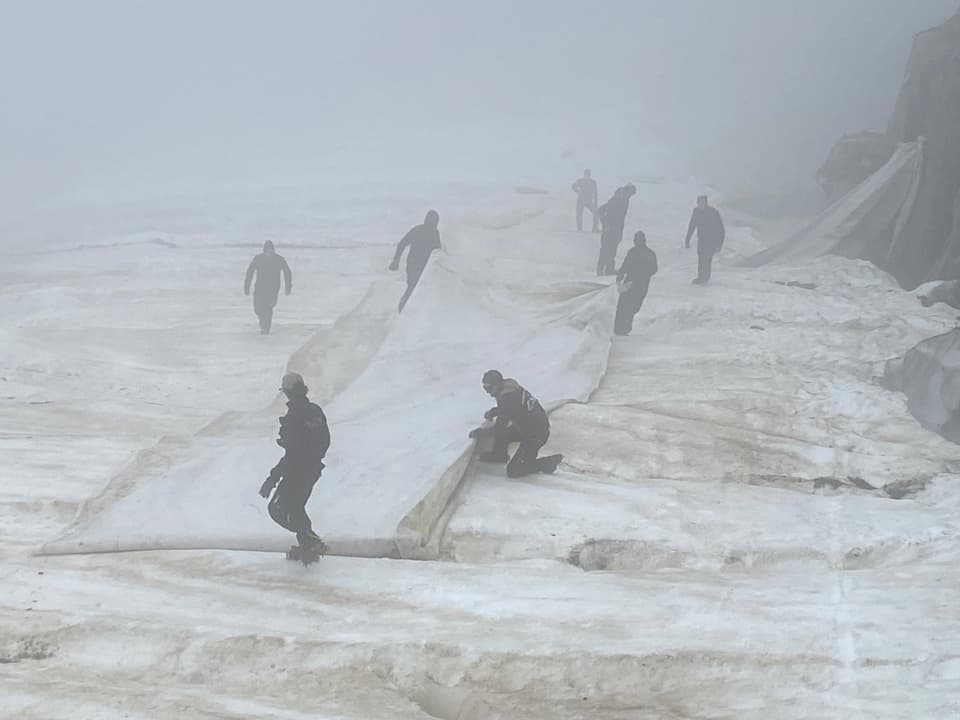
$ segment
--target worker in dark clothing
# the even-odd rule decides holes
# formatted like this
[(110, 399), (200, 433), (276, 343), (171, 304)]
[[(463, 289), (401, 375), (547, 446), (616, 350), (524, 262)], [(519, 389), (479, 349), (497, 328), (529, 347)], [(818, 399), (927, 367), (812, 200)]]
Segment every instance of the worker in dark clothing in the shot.
[(272, 242), (268, 240), (264, 244), (262, 253), (254, 257), (247, 270), (244, 285), (244, 293), (249, 297), (251, 283), (256, 275), (254, 286), (254, 309), (260, 324), (261, 334), (269, 334), (272, 323), (273, 310), (276, 305), (281, 283), (281, 273), (283, 277), (286, 295), (290, 295), (292, 288), (292, 276), (291, 271), (285, 259), (276, 253)]
[(618, 189), (609, 201), (599, 208), (598, 213), (602, 226), (600, 249), (597, 267), (597, 276), (616, 275), (616, 258), (618, 246), (622, 239), (626, 217), (629, 207), (630, 198), (636, 193), (635, 185), (629, 184)]
[(593, 218), (593, 223), (592, 232), (597, 234), (599, 225), (598, 208), (598, 190), (596, 181), (592, 178), (590, 169), (585, 169), (583, 177), (573, 183), (572, 188), (577, 193), (576, 220), (577, 230), (582, 232), (582, 217), (584, 209), (589, 209)]
[(438, 229), (439, 217), (437, 211), (431, 210), (426, 215), (424, 223), (416, 226), (409, 231), (398, 244), (390, 269), (397, 270), (404, 250), (409, 246), (406, 268), (407, 289), (401, 298), (398, 311), (402, 312), (421, 276), (433, 251), (441, 248), (440, 237)]
[(634, 316), (642, 306), (648, 291), (651, 278), (658, 270), (657, 255), (646, 245), (646, 236), (641, 230), (634, 235), (634, 246), (628, 252), (618, 273), (617, 279), (620, 292), (614, 323), (614, 334), (623, 336), (628, 335), (632, 330)]
[(270, 472), (260, 489), (260, 495), (266, 499), (276, 489), (268, 505), (268, 511), (272, 519), (282, 527), (296, 534), (297, 545), (292, 546), (287, 555), (288, 559), (301, 561), (306, 565), (317, 560), (327, 550), (324, 542), (313, 530), (305, 506), (325, 466), (323, 460), (330, 445), (330, 434), (326, 418), (321, 408), (307, 398), (308, 389), (301, 375), (289, 372), (283, 377), (280, 390), (287, 396), (287, 413), (281, 418), (277, 444), (284, 449), (283, 458)]
[(698, 197), (697, 207), (693, 210), (685, 240), (685, 247), (690, 248), (691, 237), (696, 229), (697, 234), (698, 274), (692, 283), (700, 285), (705, 284), (709, 281), (711, 276), (713, 256), (721, 249), (725, 239), (725, 227), (719, 212), (713, 207), (708, 204), (708, 199), (706, 195), (702, 195)]
[[(485, 414), (485, 419), (494, 423), (490, 428), (478, 428), (470, 432), (471, 439), (492, 434), (494, 444), (492, 451), (481, 456), (482, 462), (507, 463), (506, 471), (507, 477), (516, 478), (539, 472), (554, 473), (562, 460), (562, 455), (557, 454), (538, 458), (539, 451), (546, 443), (551, 432), (547, 415), (539, 401), (513, 379), (505, 379), (498, 370), (489, 370), (482, 376), (483, 389), (497, 401), (497, 405)], [(519, 442), (519, 447), (511, 459), (508, 455), (509, 444)]]

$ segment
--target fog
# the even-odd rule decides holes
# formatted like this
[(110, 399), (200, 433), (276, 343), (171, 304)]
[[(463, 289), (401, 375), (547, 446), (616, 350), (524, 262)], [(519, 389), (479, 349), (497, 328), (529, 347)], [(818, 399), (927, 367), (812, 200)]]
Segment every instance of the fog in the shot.
[(10, 214), (99, 191), (107, 194), (141, 188), (213, 186), (227, 182), (276, 182), (354, 172), (357, 177), (405, 176), (429, 168), (452, 179), (471, 176), (478, 154), (493, 158), (484, 169), (512, 181), (538, 162), (536, 152), (553, 153), (602, 146), (609, 152), (652, 139), (676, 162), (673, 168), (628, 167), (635, 172), (687, 171), (741, 192), (784, 187), (808, 180), (838, 135), (847, 130), (882, 127), (894, 103), (913, 33), (946, 19), (957, 0), (727, 0), (631, 0), (590, 3), (548, 0), (466, 2), (442, 0), (311, 2), (93, 0), (40, 2), (5, 0), (0, 5), (0, 84), (4, 90), (0, 129), (0, 213)]
[(951, 156), (953, 106), (926, 98), (951, 54), (952, 25), (909, 87), (930, 143), (904, 143), (872, 181), (830, 206), (812, 177), (841, 133), (886, 126), (915, 33), (949, 18), (955, 0), (0, 0), (0, 536), (0, 718), (338, 718), (342, 720), (641, 720), (655, 718), (946, 720), (960, 707), (960, 518), (959, 286), (925, 281), (960, 266), (960, 240), (948, 234), (960, 178)]

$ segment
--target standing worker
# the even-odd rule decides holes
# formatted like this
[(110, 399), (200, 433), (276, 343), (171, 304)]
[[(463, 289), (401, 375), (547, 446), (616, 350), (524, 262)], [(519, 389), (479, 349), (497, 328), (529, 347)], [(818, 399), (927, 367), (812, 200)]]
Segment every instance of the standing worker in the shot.
[(409, 231), (398, 244), (390, 269), (396, 271), (399, 267), (399, 263), (404, 250), (409, 246), (406, 269), (407, 288), (399, 303), (399, 312), (402, 312), (421, 276), (433, 251), (441, 248), (440, 237), (438, 229), (439, 217), (437, 211), (431, 210), (425, 216), (424, 223), (416, 226)]
[(279, 436), (276, 443), (284, 449), (284, 454), (280, 461), (270, 472), (260, 489), (260, 495), (266, 499), (274, 492), (268, 504), (268, 511), (272, 519), (282, 527), (296, 534), (297, 543), (287, 554), (288, 559), (301, 561), (305, 565), (315, 562), (327, 550), (324, 542), (313, 530), (305, 506), (325, 466), (323, 460), (330, 445), (330, 434), (326, 418), (321, 408), (307, 398), (308, 389), (299, 373), (288, 373), (282, 379), (281, 390), (287, 398), (287, 412), (280, 420)]
[(599, 208), (598, 214), (602, 223), (600, 250), (597, 266), (597, 276), (615, 275), (617, 250), (622, 238), (626, 218), (629, 208), (630, 199), (636, 192), (636, 186), (629, 184), (617, 189), (613, 196), (609, 201)]
[(658, 270), (657, 255), (646, 245), (646, 236), (641, 230), (634, 235), (634, 246), (628, 252), (618, 273), (618, 288), (620, 292), (614, 323), (614, 334), (624, 336), (632, 332), (633, 319), (645, 300), (652, 277)]
[(593, 218), (592, 232), (597, 233), (599, 228), (598, 205), (598, 189), (596, 181), (592, 178), (590, 169), (585, 169), (582, 177), (573, 183), (572, 188), (577, 193), (576, 222), (578, 232), (582, 232), (582, 217), (584, 209), (589, 209)]
[(285, 259), (276, 254), (272, 241), (267, 240), (264, 244), (262, 253), (254, 257), (247, 270), (244, 285), (244, 293), (249, 297), (251, 283), (256, 275), (254, 287), (254, 310), (259, 320), (261, 334), (269, 334), (272, 323), (273, 310), (277, 303), (282, 273), (285, 286), (285, 294), (290, 295), (292, 288), (292, 273)]
[(685, 247), (690, 248), (691, 237), (696, 229), (697, 234), (698, 276), (693, 280), (693, 284), (704, 285), (710, 280), (712, 269), (713, 256), (721, 249), (725, 239), (725, 227), (719, 212), (713, 207), (708, 204), (708, 199), (706, 195), (700, 195), (697, 201), (697, 207), (693, 210), (685, 240)]

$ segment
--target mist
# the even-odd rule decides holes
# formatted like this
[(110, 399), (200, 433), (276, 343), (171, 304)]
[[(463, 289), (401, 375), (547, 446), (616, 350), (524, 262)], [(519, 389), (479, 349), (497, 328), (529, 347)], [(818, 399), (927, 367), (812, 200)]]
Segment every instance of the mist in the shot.
[[(295, 181), (300, 178), (406, 178), (433, 174), (452, 180), (480, 174), (511, 182), (545, 165), (545, 159), (574, 151), (577, 163), (603, 153), (622, 172), (687, 172), (739, 192), (755, 192), (807, 182), (833, 142), (843, 131), (883, 127), (896, 97), (913, 34), (941, 21), (956, 9), (956, 0), (817, 0), (800, 4), (785, 0), (570, 2), (376, 2), (138, 1), (34, 2), (7, 0), (0, 5), (0, 83), (6, 92), (0, 126), (0, 212), (8, 215), (97, 193), (109, 198), (139, 188), (149, 190)], [(660, 149), (656, 166), (631, 150), (639, 143)]]
[[(960, 16), (949, 0), (0, 0), (0, 564), (0, 718), (337, 718), (341, 720), (948, 719), (960, 706), (960, 322)], [(887, 128), (889, 132), (841, 144), (818, 186), (814, 175), (844, 132)]]

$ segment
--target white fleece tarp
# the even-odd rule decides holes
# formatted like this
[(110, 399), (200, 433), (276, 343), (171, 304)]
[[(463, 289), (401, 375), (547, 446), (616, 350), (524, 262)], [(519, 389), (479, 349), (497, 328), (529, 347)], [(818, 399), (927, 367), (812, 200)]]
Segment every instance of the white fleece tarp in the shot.
[[(586, 401), (606, 370), (616, 290), (589, 277), (597, 246), (585, 236), (559, 231), (570, 219), (550, 217), (534, 204), (523, 210), (442, 227), (443, 251), (435, 253), (404, 313), (397, 318), (383, 309), (395, 305), (403, 286), (395, 282), (375, 284), (365, 302), (339, 322), (324, 342), (311, 343), (309, 357), (300, 359), (310, 386), (327, 363), (336, 366), (341, 374), (354, 362), (358, 376), (325, 407), (333, 438), (325, 471), (307, 507), (316, 529), (334, 554), (418, 557), (429, 553), (425, 546), (436, 522), (461, 479), (474, 445), (466, 436), (492, 402), (479, 386), (483, 371), (495, 367), (524, 384), (549, 410), (567, 401)], [(277, 402), (268, 410), (215, 424), (195, 436), (168, 438), (141, 455), (83, 510), (68, 534), (43, 548), (48, 554), (171, 548), (283, 549), (292, 537), (269, 519), (257, 489), (282, 452), (274, 443), (277, 415), (284, 409)], [(383, 342), (367, 354), (353, 348), (380, 334)]]
[(921, 179), (924, 150), (923, 140), (901, 144), (886, 165), (837, 201), (805, 227), (781, 243), (735, 263), (747, 267), (757, 267), (771, 263), (805, 260), (828, 254), (837, 254), (852, 258), (886, 260), (901, 239), (903, 228), (913, 208)]

